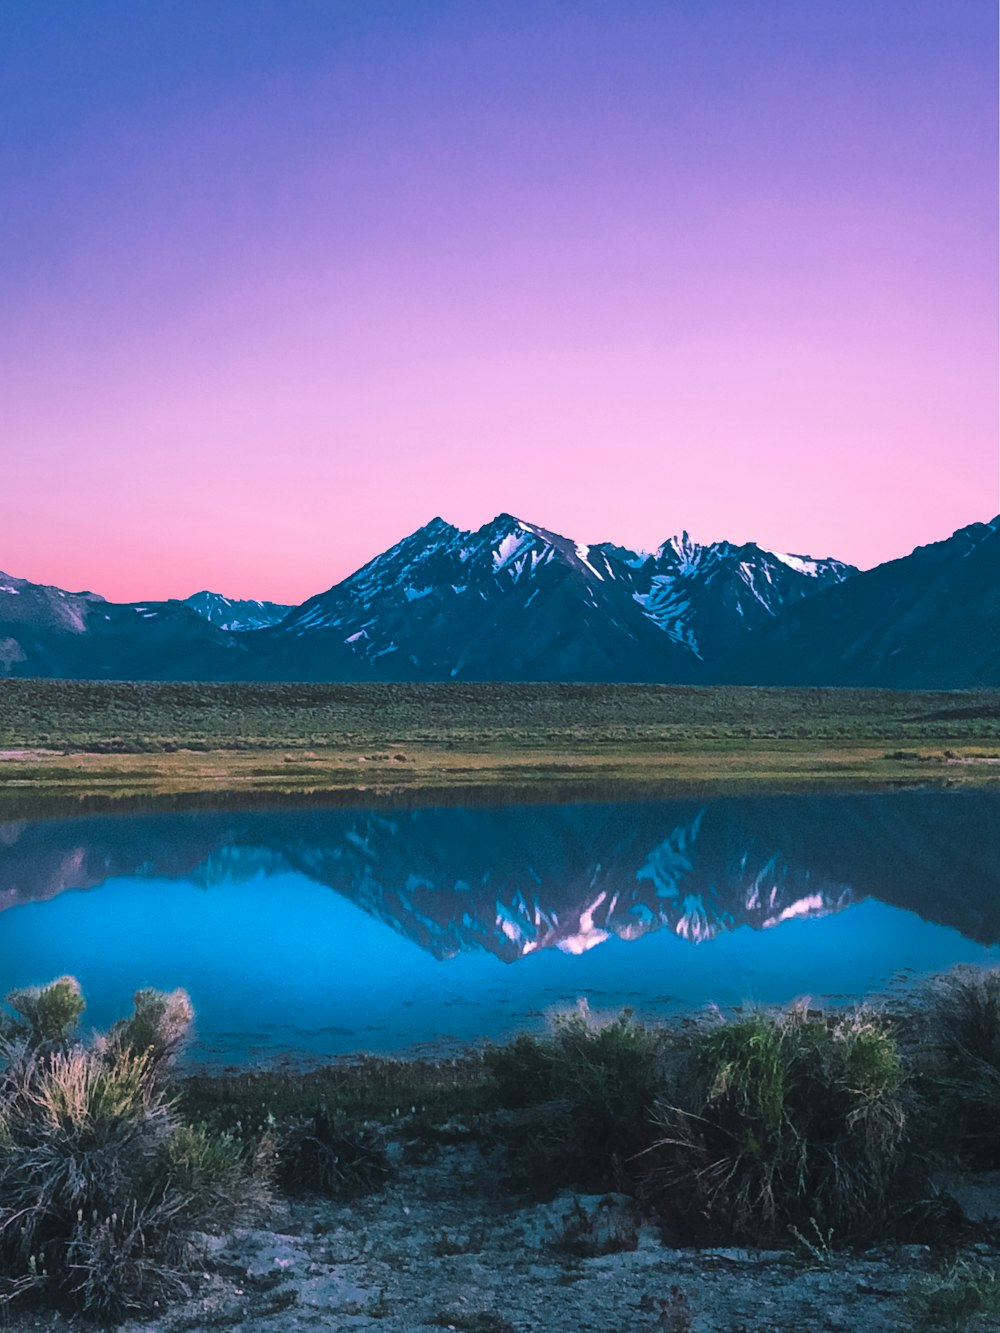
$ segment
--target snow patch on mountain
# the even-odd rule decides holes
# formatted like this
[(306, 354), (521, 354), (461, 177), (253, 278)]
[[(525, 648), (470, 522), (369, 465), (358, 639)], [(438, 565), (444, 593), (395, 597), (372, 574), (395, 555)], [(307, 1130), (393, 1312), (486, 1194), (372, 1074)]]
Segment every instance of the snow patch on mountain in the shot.
[(601, 581), (604, 582), (604, 577), (594, 566), (589, 560), (590, 550), (591, 549), (588, 545), (577, 543), (575, 546), (576, 555), (583, 565)]
[(184, 603), (218, 628), (226, 631), (239, 632), (264, 628), (279, 624), (292, 608), (288, 605), (251, 599), (231, 599), (217, 593), (205, 590), (183, 599)]
[[(756, 584), (757, 569), (746, 561), (740, 561), (739, 566), (740, 578), (751, 593), (769, 614), (775, 614), (775, 610), (768, 597), (759, 590)], [(768, 583), (772, 582), (765, 566), (760, 572), (765, 573)]]
[(819, 562), (810, 558), (772, 550), (768, 550), (768, 553), (788, 567), (808, 576), (815, 576), (819, 571)]
[(642, 608), (648, 619), (667, 635), (671, 640), (688, 648), (700, 659), (701, 655), (693, 629), (685, 618), (691, 603), (677, 587), (677, 579), (671, 575), (656, 575), (652, 578), (650, 591), (644, 594), (634, 593), (633, 598)]
[(493, 568), (496, 573), (506, 567), (515, 560), (524, 551), (525, 547), (531, 540), (531, 534), (523, 531), (506, 533), (501, 539), (498, 545), (493, 551)]

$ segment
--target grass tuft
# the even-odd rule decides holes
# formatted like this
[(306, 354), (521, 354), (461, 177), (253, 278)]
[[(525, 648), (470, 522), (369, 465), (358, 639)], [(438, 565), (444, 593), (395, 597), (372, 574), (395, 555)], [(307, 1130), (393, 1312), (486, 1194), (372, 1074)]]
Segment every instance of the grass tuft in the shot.
[(979, 1318), (1000, 1315), (1000, 1272), (981, 1261), (958, 1258), (938, 1276), (920, 1278), (908, 1293), (906, 1307), (910, 1327), (917, 1333), (934, 1330), (964, 1330), (975, 1320), (978, 1328), (995, 1327), (993, 1321), (979, 1323)]
[(958, 968), (940, 980), (931, 1019), (930, 1044), (937, 1056), (933, 1091), (938, 1102), (941, 1141), (951, 1143), (957, 1155), (971, 1165), (983, 1168), (1000, 1167), (1000, 969)]
[(777, 1017), (757, 1014), (703, 1032), (694, 1040), (691, 1069), (674, 1102), (658, 1109), (660, 1136), (647, 1155), (646, 1191), (665, 1216), (687, 1230), (740, 1240), (786, 1239), (790, 1228), (821, 1227), (844, 1238), (869, 1234), (886, 1218), (902, 1165), (908, 1121), (901, 1096), (905, 1074), (894, 1039), (878, 1016), (866, 1011), (830, 1018), (795, 1007)]
[(506, 1046), (487, 1051), (483, 1061), (496, 1082), (498, 1099), (506, 1108), (521, 1108), (525, 1114), (504, 1126), (514, 1175), (545, 1192), (569, 1183), (600, 1190), (620, 1188), (630, 1172), (629, 1162), (650, 1142), (652, 1117), (660, 1085), (665, 1032), (637, 1022), (629, 1009), (610, 1021), (600, 1021), (584, 1010), (556, 1017), (551, 1034), (541, 1039), (522, 1035)]
[(278, 1168), (280, 1181), (289, 1192), (348, 1197), (372, 1191), (384, 1184), (390, 1172), (383, 1133), (377, 1128), (329, 1113), (324, 1107), (314, 1113), (311, 1120), (290, 1128), (280, 1147)]

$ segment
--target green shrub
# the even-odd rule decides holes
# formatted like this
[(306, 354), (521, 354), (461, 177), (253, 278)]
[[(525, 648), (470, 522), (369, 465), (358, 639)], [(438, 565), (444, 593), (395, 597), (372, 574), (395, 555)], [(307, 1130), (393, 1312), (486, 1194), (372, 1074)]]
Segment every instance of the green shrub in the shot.
[[(231, 1142), (179, 1124), (162, 1076), (166, 1047), (154, 1041), (140, 1048), (111, 1034), (88, 1045), (68, 1039), (69, 996), (82, 1003), (76, 983), (66, 977), (51, 987), (10, 997), (9, 1004), (26, 1018), (0, 1041), (0, 1299), (32, 1296), (39, 1302), (107, 1320), (146, 1310), (186, 1290), (186, 1277), (195, 1261), (191, 1232), (216, 1226), (263, 1197), (262, 1162), (239, 1153)], [(180, 993), (170, 997), (144, 991), (144, 1011), (170, 1013), (174, 1048), (183, 1039), (176, 1016), (191, 1005)]]
[(879, 1018), (863, 1010), (836, 1019), (813, 1015), (797, 1006), (778, 1017), (754, 1015), (707, 1030), (694, 1040), (690, 1070), (676, 1089), (675, 1103), (658, 1111), (661, 1136), (645, 1158), (647, 1191), (668, 1219), (715, 1236), (746, 1240), (786, 1237), (789, 1227), (822, 1226), (843, 1238), (869, 1232), (889, 1211), (891, 1190), (902, 1168), (907, 1119), (901, 1095), (904, 1073), (895, 1041)]
[(11, 991), (5, 1001), (18, 1017), (0, 1019), (0, 1036), (11, 1038), (21, 1037), (35, 1044), (60, 1042), (68, 1039), (85, 1008), (85, 1003), (77, 979), (65, 975), (44, 986)]
[(269, 1199), (269, 1184), (275, 1170), (276, 1149), (273, 1136), (265, 1132), (246, 1145), (232, 1135), (215, 1131), (203, 1125), (180, 1124), (173, 1127), (162, 1147), (157, 1172), (179, 1196), (189, 1201), (194, 1211), (193, 1224), (210, 1217), (215, 1228), (227, 1225), (251, 1208), (263, 1206)]
[(554, 1094), (554, 1054), (552, 1042), (522, 1033), (503, 1046), (487, 1048), (484, 1054), (484, 1065), (495, 1081), (497, 1100), (501, 1106), (510, 1109), (535, 1105), (550, 1100)]
[(551, 1034), (544, 1038), (519, 1037), (504, 1047), (489, 1051), (484, 1060), (497, 1082), (499, 1100), (508, 1107), (526, 1107), (526, 1113), (506, 1127), (508, 1154), (514, 1176), (545, 1191), (568, 1183), (596, 1189), (620, 1188), (629, 1176), (633, 1157), (651, 1143), (654, 1107), (661, 1087), (665, 1034), (635, 1021), (630, 1010), (608, 1022), (598, 1021), (584, 1011), (556, 1017)]
[(292, 1126), (279, 1146), (277, 1166), (280, 1182), (292, 1193), (316, 1194), (342, 1197), (365, 1193), (385, 1183), (390, 1168), (381, 1132), (370, 1126), (328, 1113), (325, 1108), (319, 1108), (309, 1120)]
[[(979, 1316), (1000, 1315), (1000, 1272), (979, 1261), (958, 1259), (939, 1276), (919, 1279), (908, 1294), (906, 1309), (910, 1327), (916, 1330), (963, 1330)], [(986, 1329), (986, 1322), (978, 1325)]]

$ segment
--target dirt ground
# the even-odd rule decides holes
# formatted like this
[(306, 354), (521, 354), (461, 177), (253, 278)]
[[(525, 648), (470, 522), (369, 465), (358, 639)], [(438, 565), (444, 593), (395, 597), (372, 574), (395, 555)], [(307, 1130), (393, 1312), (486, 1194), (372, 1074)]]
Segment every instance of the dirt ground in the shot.
[[(121, 1333), (198, 1333), (227, 1329), (244, 1333), (303, 1333), (307, 1330), (361, 1330), (382, 1333), (428, 1333), (445, 1328), (467, 1333), (717, 1333), (900, 1333), (915, 1326), (907, 1295), (922, 1278), (939, 1272), (948, 1257), (921, 1245), (891, 1245), (858, 1253), (809, 1253), (803, 1245), (780, 1251), (672, 1248), (626, 1196), (560, 1195), (551, 1203), (528, 1204), (499, 1189), (478, 1149), (462, 1144), (442, 1150), (434, 1162), (403, 1166), (385, 1190), (353, 1202), (281, 1202), (262, 1226), (238, 1228), (226, 1237), (205, 1237), (206, 1271), (189, 1298), (158, 1317), (128, 1321)], [(976, 1219), (1000, 1213), (1000, 1174), (944, 1183)], [(61, 1332), (81, 1325), (40, 1314), (4, 1323), (11, 1333)], [(964, 1254), (995, 1267), (1000, 1261), (1000, 1246), (990, 1238), (970, 1242)], [(1000, 1327), (993, 1315), (967, 1326), (978, 1331)]]

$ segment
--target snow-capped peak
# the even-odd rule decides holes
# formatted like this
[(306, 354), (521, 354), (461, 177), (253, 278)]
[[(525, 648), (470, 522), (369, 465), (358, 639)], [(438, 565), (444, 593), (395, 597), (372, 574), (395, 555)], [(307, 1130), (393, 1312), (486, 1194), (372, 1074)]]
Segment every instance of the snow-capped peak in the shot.
[(467, 538), (462, 553), (463, 562), (489, 560), (489, 567), (494, 575), (510, 572), (516, 582), (526, 570), (533, 570), (552, 556), (556, 542), (563, 540), (537, 526), (526, 522), (508, 513), (502, 513), (474, 533), (463, 534)]
[(693, 572), (700, 562), (707, 548), (691, 538), (689, 534), (685, 529), (680, 535), (669, 538), (659, 549), (657, 554), (661, 558), (667, 557), (672, 552), (679, 562), (679, 572), (685, 574)]
[[(550, 638), (556, 655), (579, 634), (597, 635), (594, 658), (603, 673), (609, 657), (645, 654), (655, 675), (661, 654), (685, 659), (695, 671), (788, 603), (845, 574), (820, 561), (807, 571), (792, 564), (793, 556), (782, 563), (753, 544), (698, 543), (685, 531), (667, 541), (652, 555), (605, 543), (590, 544), (566, 537), (504, 511), (475, 530), (461, 530), (438, 516), (329, 590), (291, 613), (282, 628), (298, 634), (319, 630), (335, 631), (338, 645), (346, 645), (352, 657), (382, 666), (382, 656), (390, 654), (394, 670), (412, 670), (418, 678), (437, 672), (451, 678), (483, 671), (482, 660), (492, 660), (491, 636), (509, 644), (523, 662), (539, 657), (539, 636)], [(530, 621), (519, 620), (530, 605)]]

